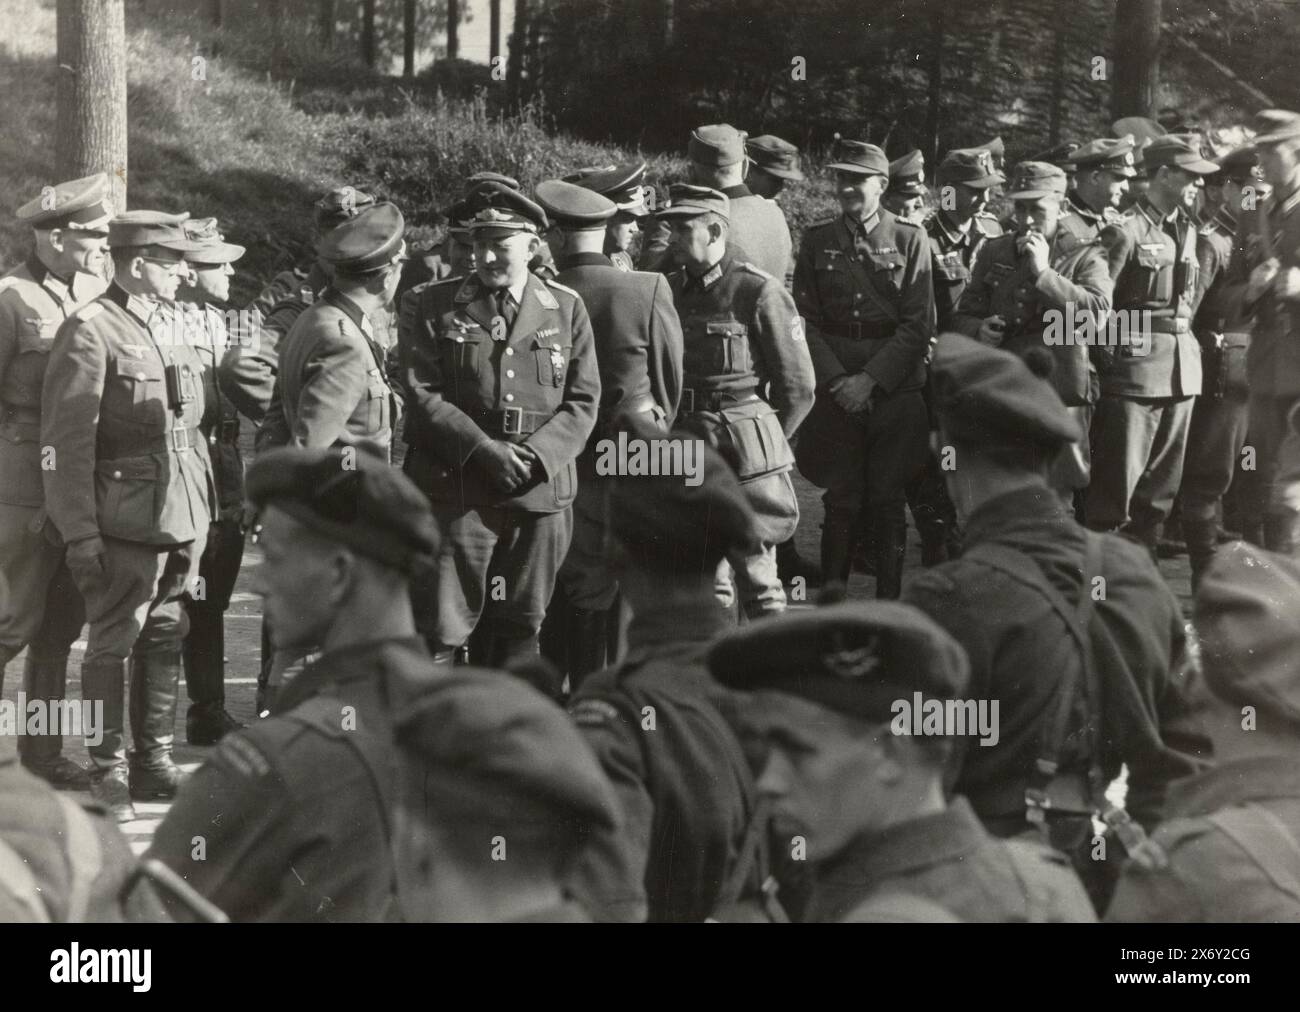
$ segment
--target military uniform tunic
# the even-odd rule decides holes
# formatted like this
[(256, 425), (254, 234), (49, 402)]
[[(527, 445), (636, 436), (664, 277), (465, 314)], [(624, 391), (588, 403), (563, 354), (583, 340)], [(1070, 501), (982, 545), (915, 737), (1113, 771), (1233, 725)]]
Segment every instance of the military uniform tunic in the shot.
[(933, 278), (938, 331), (947, 330), (972, 274), (976, 261), (991, 240), (1002, 235), (1002, 229), (993, 215), (976, 214), (966, 231), (949, 229), (944, 212), (940, 211), (925, 221), (933, 260)]
[(1083, 229), (1083, 238), (1090, 239), (1099, 238), (1101, 233), (1106, 227), (1119, 224), (1123, 219), (1123, 215), (1109, 204), (1100, 212), (1095, 211), (1074, 191), (1070, 191), (1062, 207), (1062, 211), (1072, 213), (1078, 220)]

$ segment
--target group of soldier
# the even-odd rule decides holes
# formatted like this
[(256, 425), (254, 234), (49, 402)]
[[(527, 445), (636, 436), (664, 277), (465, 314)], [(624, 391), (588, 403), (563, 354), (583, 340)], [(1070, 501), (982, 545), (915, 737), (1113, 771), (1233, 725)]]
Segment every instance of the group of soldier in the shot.
[[(60, 184), (18, 210), (36, 234), (32, 256), (0, 282), (0, 666), (26, 650), (26, 699), (61, 700), (71, 645), (89, 623), (80, 686), (103, 713), (88, 771), (62, 755), (58, 735), (27, 735), (0, 783), (24, 802), (0, 814), (0, 911), (39, 918), (227, 916), (237, 920), (905, 920), (1300, 919), (1299, 654), (1300, 356), (1289, 313), (1300, 297), (1300, 114), (1264, 111), (1248, 145), (1210, 162), (1192, 135), (1105, 138), (1021, 162), (1004, 174), (1001, 142), (946, 153), (926, 219), (923, 159), (838, 137), (829, 165), (840, 211), (793, 241), (777, 196), (804, 175), (794, 146), (717, 123), (691, 132), (689, 176), (656, 201), (642, 162), (583, 169), (524, 191), (514, 178), (483, 171), (445, 212), (442, 248), (414, 255), (402, 211), (359, 186), (334, 189), (316, 205), (314, 255), (231, 314), (229, 281), (245, 248), (225, 241), (217, 221), (141, 209), (114, 215), (103, 175)], [(131, 862), (104, 822), (87, 827), (49, 788), (84, 789), (116, 821), (134, 818), (134, 799), (175, 799), (150, 848), (152, 873), (87, 884), (41, 849), (40, 825)], [(263, 548), (252, 587), (265, 601), (256, 721), (246, 729), (225, 712), (223, 622), (249, 535)], [(602, 444), (700, 445), (700, 479), (599, 469)], [(1154, 561), (1176, 498), (1197, 594), (1194, 632)], [(994, 740), (898, 721), (899, 700), (993, 711)], [(799, 558), (794, 470), (824, 490), (820, 566)], [(189, 695), (187, 739), (216, 749), (187, 777), (171, 757), (181, 670)], [(820, 607), (788, 611), (787, 586), (795, 579), (827, 585)], [(877, 601), (838, 601), (856, 562), (874, 576)], [(903, 581), (909, 507), (927, 567)], [(1235, 484), (1244, 541), (1226, 544), (1223, 498)], [(247, 475), (239, 448), (241, 414), (258, 426)], [(1010, 216), (985, 213), (1000, 188)]]

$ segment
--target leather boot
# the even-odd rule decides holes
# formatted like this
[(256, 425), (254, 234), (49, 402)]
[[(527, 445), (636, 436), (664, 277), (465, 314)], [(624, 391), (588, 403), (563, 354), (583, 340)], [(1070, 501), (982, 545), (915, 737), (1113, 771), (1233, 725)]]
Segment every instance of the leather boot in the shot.
[(1300, 547), (1300, 516), (1290, 513), (1283, 514), (1271, 513), (1265, 516), (1263, 522), (1263, 532), (1264, 548), (1291, 558), (1297, 558), (1297, 551)]
[(607, 663), (608, 627), (610, 612), (575, 608), (571, 610), (569, 649), (570, 665), (569, 672), (570, 692), (574, 691), (587, 675), (603, 669)]
[(1201, 578), (1214, 556), (1217, 545), (1218, 523), (1213, 517), (1206, 518), (1183, 515), (1182, 532), (1187, 547), (1191, 569), (1191, 584), (1193, 592), (1198, 588)]
[(81, 671), (82, 699), (98, 705), (102, 712), (102, 724), (98, 744), (86, 743), (93, 765), (91, 773), (91, 797), (105, 807), (117, 822), (127, 822), (136, 818), (128, 786), (124, 734), (125, 661), (110, 656), (84, 663)]
[[(48, 733), (43, 735), (25, 735), (18, 738), (18, 750), (23, 766), (59, 790), (90, 790), (90, 777), (88, 771), (62, 754), (64, 728), (52, 726), (53, 716), (51, 712)], [(59, 657), (37, 657), (29, 646), (24, 671), (24, 687), (28, 700), (36, 699), (56, 705), (65, 699), (67, 655)]]
[(181, 666), (180, 650), (155, 652), (133, 657), (131, 664), (130, 715), (134, 748), (130, 757), (130, 788), (132, 797), (137, 800), (174, 797), (187, 775), (172, 762), (175, 716)]
[(789, 584), (795, 577), (803, 577), (807, 586), (812, 587), (821, 586), (824, 578), (821, 569), (815, 562), (801, 557), (793, 536), (786, 541), (776, 546), (776, 555), (779, 577), (784, 584)]
[(875, 550), (876, 599), (891, 600), (900, 597), (906, 545), (906, 526), (903, 517), (879, 516), (873, 525), (873, 538)]
[(840, 514), (828, 509), (822, 526), (821, 549), (821, 566), (824, 582), (829, 583), (847, 584), (849, 577), (856, 534), (856, 518), (851, 514)]
[(539, 635), (540, 655), (561, 672), (572, 674), (573, 659), (571, 657), (572, 637), (571, 627), (574, 612), (570, 600), (561, 587), (557, 586), (551, 598), (545, 614)]
[(204, 602), (204, 606), (189, 608), (190, 628), (182, 647), (186, 685), (190, 703), (186, 719), (186, 735), (189, 745), (214, 746), (226, 733), (244, 727), (226, 712), (224, 686), (224, 624), (222, 612)]

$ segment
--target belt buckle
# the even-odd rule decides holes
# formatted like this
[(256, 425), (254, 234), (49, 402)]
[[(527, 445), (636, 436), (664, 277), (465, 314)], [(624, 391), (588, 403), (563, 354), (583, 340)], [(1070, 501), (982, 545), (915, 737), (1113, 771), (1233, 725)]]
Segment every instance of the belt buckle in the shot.
[(177, 427), (170, 430), (172, 449), (179, 451), (187, 451), (191, 446), (188, 428), (181, 427)]
[(237, 437), (238, 431), (238, 419), (229, 419), (220, 422), (220, 439), (225, 442), (233, 441)]
[(684, 388), (683, 393), (683, 398), (682, 413), (694, 413), (695, 409), (695, 392), (693, 388)]
[[(522, 435), (522, 418), (523, 408), (515, 406), (503, 409), (503, 434), (508, 435)], [(511, 420), (512, 416), (515, 420), (512, 427)]]
[(1180, 317), (1174, 320), (1175, 333), (1185, 333), (1188, 329), (1188, 320)]
[(849, 324), (850, 332), (850, 338), (853, 340), (858, 341), (862, 340), (862, 325), (860, 321), (854, 321)]

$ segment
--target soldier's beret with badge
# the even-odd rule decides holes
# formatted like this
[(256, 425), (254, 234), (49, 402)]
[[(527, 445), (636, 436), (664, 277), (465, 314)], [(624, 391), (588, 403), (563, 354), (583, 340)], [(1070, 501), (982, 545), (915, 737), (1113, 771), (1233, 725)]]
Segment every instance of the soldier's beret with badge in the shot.
[(739, 163), (744, 159), (746, 134), (727, 124), (715, 124), (700, 127), (693, 131), (688, 146), (688, 155), (691, 161), (710, 167), (723, 167)]
[(745, 140), (745, 149), (749, 160), (757, 167), (773, 176), (792, 181), (798, 181), (806, 178), (800, 167), (800, 158), (798, 148), (789, 142), (772, 135), (762, 135)]
[(583, 169), (563, 180), (602, 195), (615, 204), (617, 210), (640, 217), (649, 214), (649, 209), (646, 203), (643, 182), (647, 166), (643, 160), (614, 165)]
[(712, 212), (730, 221), (730, 199), (720, 191), (713, 188), (684, 183), (675, 183), (669, 188), (669, 205), (655, 212), (658, 218), (670, 218), (693, 217)]
[(188, 237), (201, 244), (201, 249), (187, 257), (189, 262), (198, 265), (233, 263), (241, 258), (246, 251), (245, 247), (225, 242), (224, 237), (220, 232), (217, 219), (210, 217), (186, 221), (183, 226)]
[(1198, 631), (1203, 679), (1212, 695), (1234, 707), (1255, 706), (1260, 727), (1277, 729), (1276, 720), (1285, 723), (1285, 733), (1300, 734), (1300, 624), (1295, 620), (1300, 606), (1300, 561), (1242, 542), (1221, 546), (1200, 582), (1194, 602), (1194, 625)]
[(439, 548), (439, 537), (427, 498), (405, 475), (365, 445), (318, 449), (282, 447), (259, 454), (246, 473), (246, 495), (259, 511), (272, 504), (314, 532), (395, 569), (411, 573), (426, 571), (435, 563)]
[(933, 407), (947, 433), (957, 433), (970, 442), (1055, 447), (1080, 440), (1082, 433), (1049, 380), (1035, 372), (1021, 356), (980, 343), (956, 333), (944, 333), (938, 338), (931, 365)]
[(924, 157), (921, 149), (916, 149), (890, 162), (889, 181), (889, 193), (911, 196), (919, 196), (927, 193), (924, 181)]
[(503, 184), (489, 181), (482, 184), (467, 197), (476, 212), (468, 225), (472, 238), (497, 238), (517, 234), (540, 235), (549, 225), (544, 209), (519, 191)]
[(863, 175), (880, 175), (888, 177), (890, 165), (888, 158), (878, 146), (864, 142), (845, 139), (836, 134), (831, 161), (827, 163), (826, 168), (837, 171)]
[(754, 623), (720, 638), (708, 652), (707, 663), (714, 678), (732, 690), (743, 692), (775, 691), (804, 699), (831, 710), (871, 722), (890, 720), (897, 699), (912, 700), (914, 692), (928, 698), (950, 699), (961, 697), (969, 687), (970, 671), (966, 652), (949, 633), (915, 606), (889, 601), (847, 601), (804, 612), (790, 612), (775, 621)]
[(561, 824), (579, 833), (599, 828), (615, 830), (621, 821), (618, 799), (593, 752), (566, 712), (515, 674), (468, 667), (449, 668), (401, 706), (395, 728), (395, 738), (418, 775), (409, 782), (424, 798), (404, 796), (406, 805), (422, 803), (420, 814), (435, 822), (440, 818), (499, 823), (508, 839), (511, 829), (532, 823), (551, 829)]
[(1032, 161), (1025, 161), (1014, 166), (1006, 197), (1012, 200), (1032, 200), (1044, 197), (1064, 197), (1067, 187), (1067, 179), (1065, 171), (1057, 165), (1048, 162)]
[(1289, 141), (1300, 141), (1300, 113), (1277, 109), (1268, 109), (1256, 114), (1253, 126), (1256, 133), (1253, 143), (1256, 147), (1266, 146)]
[(956, 183), (978, 189), (983, 189), (1005, 182), (1004, 176), (994, 167), (992, 152), (985, 148), (971, 148), (967, 149), (954, 149), (947, 152), (936, 173), (936, 180), (940, 185)]
[(1166, 166), (1175, 168), (1197, 175), (1212, 175), (1220, 169), (1217, 164), (1202, 157), (1199, 147), (1186, 136), (1174, 134), (1168, 134), (1151, 140), (1143, 152), (1143, 161), (1148, 174), (1155, 172), (1158, 168)]
[(45, 189), (41, 194), (21, 206), (15, 214), (19, 221), (33, 228), (42, 230), (67, 229), (105, 234), (114, 215), (109, 178), (104, 172), (61, 183)]
[(109, 224), (109, 244), (112, 249), (133, 248), (139, 250), (141, 255), (152, 256), (158, 259), (178, 261), (203, 249), (203, 244), (188, 237), (184, 226), (190, 217), (188, 213), (173, 214), (149, 210), (132, 210), (115, 217)]
[(551, 219), (563, 226), (579, 230), (604, 229), (605, 223), (618, 211), (614, 202), (597, 192), (580, 185), (560, 180), (547, 180), (538, 184), (533, 192), (536, 201)]
[(315, 204), (315, 222), (319, 230), (329, 230), (354, 217), (362, 210), (375, 204), (375, 198), (369, 194), (351, 185), (334, 188)]
[(1120, 138), (1103, 138), (1095, 139), (1076, 149), (1070, 159), (1077, 170), (1104, 171), (1126, 178), (1136, 177), (1134, 156), (1135, 138), (1131, 135)]
[(321, 237), (317, 248), (318, 258), (333, 266), (336, 273), (351, 275), (362, 275), (383, 269), (400, 261), (404, 254), (405, 220), (399, 209), (393, 203), (385, 202), (363, 208), (354, 216), (336, 226)]

